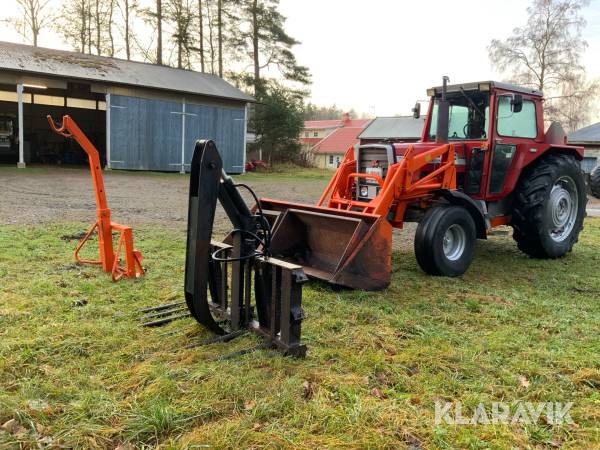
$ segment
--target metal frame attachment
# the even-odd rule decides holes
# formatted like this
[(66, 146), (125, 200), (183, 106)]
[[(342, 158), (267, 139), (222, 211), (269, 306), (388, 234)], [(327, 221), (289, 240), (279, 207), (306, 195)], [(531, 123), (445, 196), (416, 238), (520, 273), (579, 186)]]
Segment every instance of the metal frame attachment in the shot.
[[(107, 203), (100, 160), (98, 151), (72, 118), (68, 115), (63, 116), (62, 124), (57, 125), (49, 114), (47, 119), (52, 131), (66, 138), (72, 138), (80, 145), (87, 155), (95, 194), (97, 220), (87, 232), (75, 249), (74, 256), (77, 262), (84, 264), (101, 265), (104, 272), (111, 272), (113, 282), (124, 277), (136, 278), (144, 275), (144, 270), (141, 264), (143, 258), (141, 253), (133, 247), (133, 231), (131, 227), (111, 222), (110, 213)], [(80, 251), (92, 235), (95, 230), (98, 234), (99, 260), (84, 259), (79, 255)], [(113, 247), (113, 232), (119, 234), (116, 251)], [(124, 252), (125, 266), (120, 264), (122, 250)]]

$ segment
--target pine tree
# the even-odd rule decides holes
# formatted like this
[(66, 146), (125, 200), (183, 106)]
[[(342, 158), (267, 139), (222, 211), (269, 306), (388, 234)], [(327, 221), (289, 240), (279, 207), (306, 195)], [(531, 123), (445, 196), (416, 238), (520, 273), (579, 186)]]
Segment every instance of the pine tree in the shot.
[(241, 34), (241, 39), (239, 43), (246, 51), (247, 57), (252, 61), (253, 71), (253, 82), (255, 93), (259, 91), (262, 82), (261, 70), (271, 67), (276, 67), (285, 80), (307, 84), (311, 81), (308, 68), (298, 64), (292, 50), (299, 42), (285, 32), (284, 26), (286, 18), (278, 10), (279, 0), (245, 0), (242, 7), (243, 19), (245, 23), (245, 30)]

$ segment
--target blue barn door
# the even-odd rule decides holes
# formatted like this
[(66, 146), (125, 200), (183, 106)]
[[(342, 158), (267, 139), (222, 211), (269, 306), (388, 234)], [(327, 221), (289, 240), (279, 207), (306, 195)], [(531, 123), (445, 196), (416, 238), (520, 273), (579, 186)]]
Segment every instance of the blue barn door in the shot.
[(243, 173), (245, 132), (245, 110), (241, 108), (231, 108), (183, 103), (114, 95), (110, 95), (110, 120), (108, 125), (110, 138), (110, 167), (116, 169), (170, 171), (181, 171), (183, 162), (184, 171), (188, 171), (196, 140), (201, 139), (211, 139), (215, 141), (223, 159), (225, 170), (230, 173)]

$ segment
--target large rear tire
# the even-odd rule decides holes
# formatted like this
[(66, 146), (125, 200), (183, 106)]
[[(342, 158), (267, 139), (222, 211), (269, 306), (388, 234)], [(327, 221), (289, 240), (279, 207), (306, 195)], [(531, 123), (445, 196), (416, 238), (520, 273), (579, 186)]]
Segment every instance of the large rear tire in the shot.
[(464, 274), (472, 262), (476, 240), (476, 228), (475, 223), (469, 212), (464, 207), (456, 206), (443, 206), (429, 209), (419, 224), (415, 235), (414, 248), (417, 261), (421, 268), (427, 273), (432, 275), (454, 277)]
[(600, 165), (597, 165), (592, 171), (590, 175), (590, 190), (592, 195), (597, 198), (600, 199)]
[(587, 199), (584, 178), (579, 164), (573, 157), (563, 154), (554, 154), (543, 158), (524, 171), (517, 187), (513, 207), (511, 224), (514, 230), (513, 236), (520, 250), (534, 258), (558, 258), (571, 251), (582, 229)]

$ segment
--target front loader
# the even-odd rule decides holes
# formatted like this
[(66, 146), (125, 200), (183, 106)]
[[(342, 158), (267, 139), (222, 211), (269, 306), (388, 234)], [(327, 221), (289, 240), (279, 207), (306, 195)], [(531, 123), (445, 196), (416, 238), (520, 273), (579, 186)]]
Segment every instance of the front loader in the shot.
[[(514, 230), (513, 236), (522, 251), (535, 258), (558, 258), (570, 252), (582, 228), (587, 198), (580, 164), (584, 148), (567, 145), (565, 133), (558, 123), (552, 123), (544, 133), (543, 98), (540, 91), (497, 82), (485, 82), (449, 85), (445, 76), (443, 85), (429, 90), (429, 109), (420, 141), (415, 143), (386, 143), (363, 145), (350, 148), (316, 205), (292, 203), (269, 198), (260, 198), (259, 205), (272, 226), (270, 250), (274, 257), (302, 266), (308, 276), (351, 288), (374, 290), (385, 288), (390, 283), (392, 228), (403, 228), (405, 222), (418, 222), (414, 246), (417, 261), (423, 270), (432, 275), (461, 276), (471, 264), (477, 239), (486, 239), (491, 228), (509, 224)], [(421, 108), (417, 106), (414, 111), (417, 118)]]

